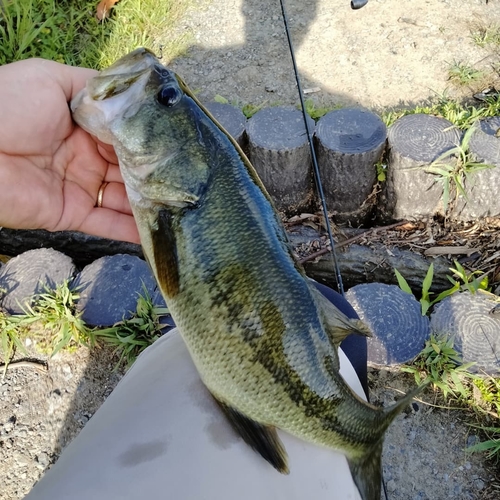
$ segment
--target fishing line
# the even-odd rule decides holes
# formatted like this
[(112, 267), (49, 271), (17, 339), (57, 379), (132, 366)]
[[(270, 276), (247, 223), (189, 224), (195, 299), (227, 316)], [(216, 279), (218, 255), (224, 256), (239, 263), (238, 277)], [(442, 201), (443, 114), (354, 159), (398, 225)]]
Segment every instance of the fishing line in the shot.
[(489, 345), (494, 356), (496, 360), (496, 363), (494, 363), (498, 366), (500, 366), (500, 361), (496, 354), (494, 347), (491, 342), (483, 328), (481, 324), (479, 322), (478, 324), (486, 340)]
[(318, 194), (320, 199), (325, 220), (325, 224), (331, 247), (331, 254), (333, 262), (333, 266), (335, 271), (338, 290), (343, 297), (345, 294), (341, 275), (336, 254), (334, 242), (325, 199), (322, 184), (320, 173), (314, 148), (312, 135), (307, 118), (308, 116), (305, 107), (304, 99), (294, 51), (284, 4), (284, 0), (280, 0), (282, 15), (289, 48), (298, 91), (303, 119), (305, 125), (311, 156), (315, 181)]

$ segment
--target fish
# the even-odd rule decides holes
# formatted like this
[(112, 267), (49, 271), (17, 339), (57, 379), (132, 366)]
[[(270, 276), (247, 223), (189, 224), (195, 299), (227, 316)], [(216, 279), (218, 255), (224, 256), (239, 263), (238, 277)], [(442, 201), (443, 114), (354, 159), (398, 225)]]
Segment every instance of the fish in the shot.
[(236, 143), (207, 111), (179, 76), (162, 64), (150, 50), (140, 48), (125, 56), (90, 80), (72, 102), (71, 107), (75, 122), (103, 142), (114, 146), (146, 258), (202, 380), (232, 425), (245, 441), (277, 470), (285, 474), (289, 472), (288, 457), (275, 429), (280, 429), (309, 442), (338, 450), (346, 456), (355, 483), (363, 500), (379, 500), (382, 480), (381, 454), (385, 431), (399, 412), (409, 404), (419, 388), (387, 408), (378, 408), (358, 397), (339, 374), (338, 344), (350, 333), (371, 336), (370, 330), (361, 320), (348, 318), (318, 291), (295, 259), (283, 225), (270, 197), (248, 159)]

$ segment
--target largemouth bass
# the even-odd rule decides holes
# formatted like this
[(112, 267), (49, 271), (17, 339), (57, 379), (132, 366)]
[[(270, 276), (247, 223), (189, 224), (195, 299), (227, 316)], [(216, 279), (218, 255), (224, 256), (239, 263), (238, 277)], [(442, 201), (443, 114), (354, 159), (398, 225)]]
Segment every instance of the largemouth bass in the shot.
[(178, 76), (164, 66), (147, 49), (137, 49), (91, 79), (71, 104), (75, 121), (87, 131), (115, 148), (146, 257), (203, 381), (235, 428), (247, 442), (280, 472), (288, 473), (287, 455), (274, 429), (279, 428), (307, 441), (339, 450), (346, 455), (355, 482), (363, 500), (380, 500), (381, 455), (384, 432), (395, 417), (410, 401), (411, 393), (391, 408), (381, 409), (368, 404), (354, 393), (339, 374), (338, 344), (350, 333), (371, 334), (362, 321), (349, 319), (318, 292), (295, 261), (282, 224), (267, 193), (244, 154), (205, 110)]

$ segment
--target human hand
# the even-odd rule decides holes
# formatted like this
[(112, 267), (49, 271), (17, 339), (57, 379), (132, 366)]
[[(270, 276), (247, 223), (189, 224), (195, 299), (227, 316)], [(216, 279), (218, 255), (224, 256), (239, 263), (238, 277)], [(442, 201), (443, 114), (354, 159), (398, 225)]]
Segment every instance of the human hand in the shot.
[[(76, 230), (99, 236), (138, 243), (139, 238), (113, 148), (100, 143), (72, 121), (68, 103), (85, 84), (86, 80), (97, 73), (93, 70), (73, 67), (41, 59), (29, 59), (0, 67), (0, 226), (19, 229)], [(97, 207), (98, 192), (104, 182), (108, 183), (102, 197), (102, 207)]]

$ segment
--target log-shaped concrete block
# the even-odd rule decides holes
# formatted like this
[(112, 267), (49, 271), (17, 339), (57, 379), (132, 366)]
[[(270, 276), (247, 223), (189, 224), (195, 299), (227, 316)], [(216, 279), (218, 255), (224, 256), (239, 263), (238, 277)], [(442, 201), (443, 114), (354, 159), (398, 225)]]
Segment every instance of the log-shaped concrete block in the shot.
[(84, 268), (75, 279), (74, 286), (80, 293), (80, 298), (77, 304), (78, 311), (82, 311), (82, 318), (87, 324), (99, 326), (110, 326), (119, 321), (130, 318), (136, 310), (137, 302), (140, 294), (144, 294), (144, 286), (148, 292), (154, 304), (164, 306), (164, 301), (157, 289), (156, 282), (146, 262), (136, 257), (128, 255), (115, 255), (102, 257)]
[(128, 254), (143, 257), (142, 250), (138, 244), (108, 239), (89, 235), (76, 231), (64, 231), (52, 232), (44, 230), (17, 230), (5, 228), (0, 228), (0, 254), (11, 255), (18, 255), (29, 250), (40, 248), (51, 248), (71, 257), (77, 267), (82, 268), (103, 255)]
[(243, 146), (245, 141), (245, 128), (247, 119), (241, 110), (229, 104), (215, 102), (211, 102), (205, 105), (206, 108), (210, 113), (235, 140), (240, 146)]
[(26, 305), (31, 305), (36, 296), (49, 290), (53, 290), (65, 281), (71, 279), (76, 270), (71, 258), (51, 248), (43, 248), (28, 251), (8, 261), (0, 270), (0, 307), (4, 309), (11, 314), (21, 314), (25, 312)]
[(500, 125), (500, 115), (480, 120), (475, 126), (475, 131), (471, 137), (469, 148), (477, 161), (489, 164), (492, 168), (485, 169), (470, 173), (465, 180), (466, 199), (462, 197), (457, 200), (457, 206), (453, 215), (462, 220), (471, 220), (483, 217), (500, 217), (500, 211)]
[(438, 176), (424, 170), (441, 155), (459, 144), (460, 140), (460, 133), (448, 120), (425, 114), (414, 114), (405, 116), (397, 120), (388, 130), (388, 143), (389, 153), (386, 180), (380, 202), (380, 215), (383, 220), (416, 219), (432, 216), (443, 210), (442, 201), (443, 186)]
[(496, 376), (500, 371), (500, 318), (493, 312), (498, 303), (499, 298), (491, 294), (462, 292), (454, 294), (436, 305), (435, 309), (431, 316), (431, 330), (434, 335), (453, 339), (454, 349), (462, 355), (463, 362), (472, 362), (476, 363), (469, 370), (475, 372), (485, 372)]
[(355, 108), (335, 110), (322, 117), (317, 124), (316, 135), (316, 142), (318, 161), (327, 205), (329, 210), (333, 212), (336, 222), (348, 222), (354, 225), (364, 222), (373, 205), (369, 200), (376, 180), (376, 164), (380, 159), (385, 146), (387, 131), (385, 125), (377, 115), (369, 111)]
[(346, 292), (346, 297), (361, 318), (372, 330), (373, 337), (368, 339), (368, 361), (377, 365), (391, 365), (405, 363), (411, 360), (420, 353), (430, 335), (429, 319), (421, 314), (421, 306), (414, 296), (402, 291), (398, 286), (375, 283), (357, 285)]
[[(302, 114), (299, 110), (289, 107), (273, 107), (260, 110), (247, 121), (247, 131), (250, 159), (264, 185), (273, 199), (278, 210), (291, 214), (308, 207), (312, 196), (312, 176), (310, 150)], [(314, 121), (308, 117), (308, 123), (312, 134), (315, 126)]]
[(476, 129), (469, 142), (470, 150), (476, 157), (480, 161), (494, 165), (500, 166), (500, 115), (479, 120), (477, 123)]

